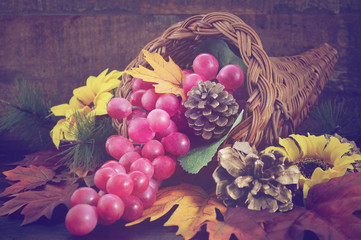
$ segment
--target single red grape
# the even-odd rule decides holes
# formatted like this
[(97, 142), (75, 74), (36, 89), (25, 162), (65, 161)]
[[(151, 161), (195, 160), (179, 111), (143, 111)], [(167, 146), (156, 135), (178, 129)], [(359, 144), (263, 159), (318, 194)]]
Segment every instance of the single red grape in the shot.
[(97, 214), (96, 209), (95, 207), (88, 204), (79, 204), (69, 209), (69, 210), (65, 218), (65, 224), (68, 231), (74, 235), (80, 236), (85, 235), (89, 233), (96, 227), (97, 223)]
[(134, 194), (136, 194), (141, 193), (145, 191), (149, 185), (149, 179), (147, 175), (140, 171), (133, 171), (129, 173), (129, 175), (132, 179), (134, 183), (133, 195)]
[(208, 53), (203, 53), (201, 54), (200, 54), (194, 59), (193, 64), (193, 68), (194, 72), (199, 74), (203, 76), (206, 80), (210, 80), (215, 79), (216, 76), (219, 68), (219, 64), (216, 58), (212, 55)]
[(152, 177), (154, 173), (154, 168), (151, 161), (149, 159), (145, 158), (140, 158), (138, 159), (132, 163), (130, 167), (130, 171), (140, 171), (144, 173), (148, 176), (149, 179), (152, 178)]
[(134, 183), (132, 179), (129, 175), (125, 174), (118, 174), (113, 176), (107, 181), (106, 188), (107, 192), (118, 196), (121, 198), (128, 196), (132, 193), (134, 187)]
[[(133, 120), (129, 123), (128, 130), (128, 134), (129, 136), (134, 142), (139, 143), (145, 143), (149, 141), (154, 138), (155, 134), (155, 133), (151, 128), (149, 122), (146, 118), (137, 118)], [(134, 146), (133, 149), (134, 151)]]
[(146, 190), (141, 193), (135, 194), (135, 196), (136, 196), (141, 200), (143, 204), (143, 208), (145, 209), (149, 208), (153, 205), (156, 200), (156, 191), (153, 187), (149, 186)]
[(183, 85), (183, 89), (186, 95), (194, 86), (198, 86), (198, 82), (201, 81), (206, 81), (206, 79), (201, 75), (197, 73), (193, 73), (188, 75), (184, 78)]
[(166, 93), (168, 94), (163, 94), (157, 99), (155, 107), (157, 108), (155, 109), (161, 109), (165, 111), (169, 114), (170, 117), (174, 115), (175, 115), (179, 108), (179, 101), (175, 94)]
[(169, 114), (165, 111), (161, 109), (155, 109), (151, 111), (150, 111), (147, 116), (147, 119), (149, 123), (150, 128), (155, 132), (159, 132), (164, 130), (167, 129), (170, 123), (170, 118)]
[(127, 99), (118, 97), (113, 97), (115, 98), (110, 99), (107, 105), (107, 110), (108, 114), (111, 118), (118, 119), (122, 119), (127, 117), (132, 111), (132, 105)]
[(188, 151), (190, 147), (190, 142), (189, 138), (185, 134), (178, 132), (174, 132), (163, 138), (162, 141), (164, 147), (166, 151), (172, 154), (177, 156), (181, 155), (185, 155)]
[(176, 165), (174, 160), (171, 158), (165, 155), (155, 158), (152, 162), (152, 163), (154, 167), (154, 171), (153, 178), (159, 179), (162, 180), (166, 179), (172, 176), (175, 170)]
[(129, 125), (131, 121), (137, 118), (145, 118), (147, 117), (147, 113), (145, 111), (138, 109), (134, 109), (132, 113), (127, 117), (127, 125)]
[(139, 78), (134, 78), (133, 81), (132, 86), (132, 90), (133, 92), (141, 89), (145, 90), (149, 89), (154, 88), (153, 85), (155, 83), (144, 81), (143, 79)]
[(102, 168), (109, 167), (116, 171), (118, 173), (126, 173), (126, 170), (123, 165), (119, 163), (119, 161), (114, 160), (110, 160), (106, 162), (100, 167)]
[(125, 197), (122, 199), (125, 205), (125, 210), (122, 217), (125, 221), (133, 221), (141, 217), (144, 209), (142, 201), (137, 197), (133, 195), (128, 195), (130, 196)]
[(129, 101), (133, 107), (134, 106), (142, 107), (141, 99), (146, 90), (141, 90), (143, 89), (139, 90), (138, 90), (131, 93), (129, 97)]
[(179, 110), (171, 119), (177, 126), (178, 130), (182, 130), (188, 128), (186, 127), (190, 127), (188, 125), (187, 118), (185, 116), (184, 112), (183, 112)]
[(117, 174), (118, 174), (115, 170), (109, 167), (104, 167), (106, 168), (101, 168), (96, 171), (94, 177), (94, 184), (101, 190), (106, 191), (106, 186), (108, 179)]
[(162, 183), (162, 180), (157, 179), (153, 178), (152, 177), (149, 181), (149, 186), (151, 186), (155, 191), (159, 191), (158, 190), (160, 187)]
[(113, 135), (109, 137), (108, 138), (105, 144), (106, 152), (107, 150), (108, 154), (116, 159), (120, 159), (126, 152), (134, 151), (134, 147), (132, 143), (126, 138), (122, 136), (118, 135)]
[(130, 165), (136, 160), (142, 157), (141, 156), (138, 152), (133, 151), (135, 152), (128, 152), (126, 153), (120, 158), (119, 163), (125, 168), (126, 172), (129, 172)]
[(146, 158), (152, 161), (155, 158), (159, 156), (164, 155), (165, 151), (163, 146), (162, 143), (156, 140), (151, 140), (144, 144), (144, 145), (142, 149), (142, 157)]
[(103, 225), (109, 225), (120, 219), (123, 215), (125, 206), (123, 200), (116, 195), (112, 194), (106, 194), (100, 198), (97, 206), (98, 222)]
[(157, 100), (160, 95), (161, 94), (156, 93), (154, 89), (148, 89), (143, 95), (141, 100), (143, 108), (149, 111), (155, 109), (155, 105)]
[(178, 130), (178, 128), (176, 124), (173, 120), (170, 120), (170, 124), (167, 129), (164, 130), (156, 133), (155, 138), (159, 140), (160, 140), (164, 137), (170, 134), (170, 133), (177, 132)]
[(225, 66), (218, 72), (217, 79), (222, 85), (224, 85), (226, 89), (235, 89), (241, 87), (244, 81), (245, 77), (245, 75), (241, 67), (238, 66), (233, 64), (229, 64)]
[(99, 195), (93, 188), (87, 187), (80, 187), (74, 191), (70, 199), (71, 205), (74, 206), (80, 204), (88, 204), (94, 206), (96, 206), (99, 199)]

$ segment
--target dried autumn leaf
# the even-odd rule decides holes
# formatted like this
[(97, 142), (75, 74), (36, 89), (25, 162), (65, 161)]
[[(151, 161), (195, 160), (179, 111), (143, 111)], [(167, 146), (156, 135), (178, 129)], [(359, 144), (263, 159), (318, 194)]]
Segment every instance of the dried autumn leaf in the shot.
[(24, 159), (21, 161), (14, 163), (11, 164), (13, 165), (28, 166), (32, 165), (37, 166), (42, 166), (55, 170), (59, 167), (60, 167), (59, 160), (61, 160), (63, 156), (60, 154), (62, 151), (55, 148), (52, 149), (44, 150), (33, 153), (26, 155)]
[(207, 230), (209, 233), (209, 240), (226, 240), (230, 239), (231, 235), (233, 234), (239, 239), (249, 240), (258, 239), (268, 239), (266, 233), (262, 227), (262, 223), (267, 220), (271, 219), (279, 215), (281, 213), (271, 213), (267, 211), (262, 211), (250, 210), (243, 207), (239, 207), (235, 208), (228, 208), (224, 216), (224, 221), (218, 221), (218, 220), (206, 222)]
[(182, 235), (186, 239), (190, 239), (200, 230), (205, 221), (211, 221), (216, 219), (216, 213), (215, 209), (219, 209), (221, 213), (224, 213), (226, 209), (224, 205), (220, 203), (217, 199), (208, 195), (201, 187), (187, 184), (183, 184), (166, 188), (159, 190), (156, 201), (152, 207), (145, 210), (142, 217), (125, 225), (129, 226), (137, 224), (149, 218), (151, 222), (158, 219), (167, 213), (174, 205), (179, 205), (164, 225), (165, 226), (178, 226), (177, 235)]
[(41, 166), (38, 167), (33, 165), (28, 166), (30, 167), (24, 167), (18, 166), (14, 169), (8, 171), (4, 171), (3, 174), (6, 175), (6, 179), (12, 181), (20, 181), (13, 184), (5, 189), (0, 195), (0, 197), (6, 196), (12, 194), (18, 193), (25, 190), (29, 190), (41, 186), (45, 184), (49, 181), (52, 180), (56, 173), (51, 169)]
[(24, 207), (21, 213), (25, 217), (21, 225), (25, 225), (33, 222), (37, 220), (42, 216), (44, 216), (50, 219), (55, 208), (57, 205), (64, 204), (68, 207), (70, 207), (70, 199), (71, 195), (75, 190), (78, 186), (78, 184), (71, 184), (73, 185), (60, 184), (56, 185), (50, 184), (45, 185), (43, 190), (35, 191), (28, 191), (12, 195), (14, 198), (4, 203), (4, 204), (0, 209), (0, 216), (9, 215)]
[(186, 96), (183, 89), (181, 87), (183, 80), (185, 76), (180, 67), (176, 64), (173, 61), (170, 56), (168, 62), (164, 60), (164, 59), (160, 54), (156, 53), (151, 53), (145, 50), (141, 51), (144, 53), (145, 59), (150, 65), (154, 69), (152, 70), (148, 69), (142, 66), (141, 65), (137, 67), (130, 70), (124, 71), (129, 74), (135, 78), (140, 78), (148, 82), (159, 83), (154, 86), (157, 93), (172, 93), (176, 95), (180, 95), (185, 102)]
[(358, 239), (361, 235), (361, 220), (353, 214), (361, 210), (361, 173), (352, 173), (344, 176), (332, 179), (328, 182), (316, 185), (310, 189), (307, 199), (307, 208), (298, 207), (291, 211), (281, 215), (269, 222), (265, 223), (265, 229), (271, 239), (297, 239), (301, 239), (305, 230), (311, 231), (317, 235), (320, 239)]

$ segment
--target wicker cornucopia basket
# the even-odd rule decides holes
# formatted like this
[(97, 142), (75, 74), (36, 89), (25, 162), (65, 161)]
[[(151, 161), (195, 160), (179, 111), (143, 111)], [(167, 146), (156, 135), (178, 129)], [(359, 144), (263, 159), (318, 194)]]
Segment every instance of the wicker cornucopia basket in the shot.
[[(165, 57), (169, 56), (182, 68), (190, 68), (193, 60), (191, 52), (204, 40), (212, 38), (222, 39), (238, 48), (240, 54), (247, 68), (247, 88), (249, 95), (244, 113), (243, 121), (231, 132), (226, 140), (226, 145), (238, 140), (247, 141), (254, 146), (262, 144), (274, 144), (280, 137), (284, 137), (294, 132), (296, 127), (307, 117), (310, 109), (323, 89), (330, 75), (337, 60), (337, 51), (327, 44), (323, 44), (300, 55), (289, 57), (269, 57), (262, 47), (262, 43), (255, 31), (238, 17), (229, 13), (215, 12), (204, 15), (198, 15), (191, 17), (168, 28), (163, 34), (146, 45), (144, 49), (152, 52), (156, 52)], [(116, 96), (128, 98), (131, 92), (132, 77), (127, 74), (123, 74), (121, 83), (116, 92)], [(130, 69), (139, 65), (148, 66), (142, 53), (125, 68)], [(127, 136), (127, 127), (124, 121), (115, 121), (113, 121), (120, 135)]]

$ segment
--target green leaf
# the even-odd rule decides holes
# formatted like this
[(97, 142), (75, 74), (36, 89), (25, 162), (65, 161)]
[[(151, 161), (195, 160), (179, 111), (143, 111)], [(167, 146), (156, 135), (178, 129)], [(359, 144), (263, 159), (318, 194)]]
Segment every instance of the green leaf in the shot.
[(183, 169), (189, 173), (196, 174), (200, 171), (200, 169), (208, 164), (216, 153), (219, 147), (224, 141), (233, 128), (239, 124), (242, 120), (243, 113), (243, 109), (242, 112), (241, 112), (232, 126), (229, 132), (224, 137), (213, 143), (212, 144), (199, 147), (192, 149), (185, 155), (179, 157), (178, 159)]
[(247, 68), (243, 60), (232, 51), (229, 46), (224, 40), (218, 39), (207, 39), (202, 42), (195, 51), (195, 55), (197, 55), (201, 53), (207, 53), (211, 54), (218, 60), (219, 64), (219, 69), (220, 69), (224, 66), (229, 64), (233, 64), (237, 65), (242, 68), (246, 76)]

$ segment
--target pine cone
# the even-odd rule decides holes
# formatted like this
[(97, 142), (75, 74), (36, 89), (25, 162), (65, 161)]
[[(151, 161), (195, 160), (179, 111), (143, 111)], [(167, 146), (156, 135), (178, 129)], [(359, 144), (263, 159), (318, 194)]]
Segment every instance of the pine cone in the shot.
[(297, 185), (300, 175), (298, 168), (292, 167), (289, 159), (285, 157), (283, 153), (276, 151), (269, 153), (258, 154), (256, 150), (251, 148), (247, 142), (236, 142), (233, 147), (227, 147), (218, 151), (218, 159), (219, 165), (215, 170), (212, 176), (217, 185), (216, 190), (217, 197), (222, 200), (226, 206), (246, 206), (250, 209), (255, 210), (262, 210), (266, 209), (271, 212), (280, 211), (290, 211), (293, 207), (292, 198), (293, 190), (297, 189)]
[(200, 81), (197, 86), (193, 87), (188, 93), (188, 99), (185, 103), (186, 110), (185, 115), (188, 121), (188, 125), (193, 129), (196, 135), (201, 135), (203, 139), (207, 140), (220, 138), (225, 135), (235, 121), (236, 120), (239, 106), (231, 94), (224, 90), (224, 86), (222, 84), (209, 81)]
[[(331, 136), (338, 138), (341, 143), (348, 143), (351, 145), (351, 149), (346, 153), (349, 157), (350, 156), (354, 154), (358, 154), (361, 155), (360, 148), (357, 147), (356, 143), (345, 138), (344, 138), (336, 133), (334, 135), (326, 134), (325, 133), (326, 140), (327, 138), (328, 142)], [(361, 172), (361, 159), (358, 160), (354, 160), (356, 161), (353, 163), (352, 162), (353, 169), (348, 170), (351, 172)]]

